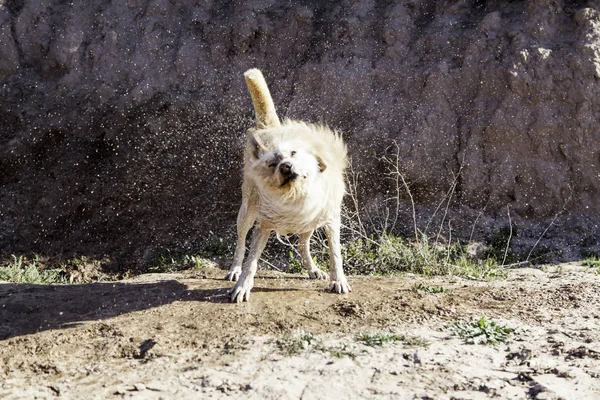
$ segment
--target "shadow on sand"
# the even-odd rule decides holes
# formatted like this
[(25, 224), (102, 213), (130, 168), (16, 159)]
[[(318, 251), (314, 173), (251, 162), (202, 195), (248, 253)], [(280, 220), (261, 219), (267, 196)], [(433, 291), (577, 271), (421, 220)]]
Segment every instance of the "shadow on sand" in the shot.
[(179, 301), (187, 301), (225, 303), (229, 302), (228, 288), (202, 289), (191, 289), (186, 285), (174, 280), (146, 283), (124, 282), (108, 282), (74, 285), (47, 285), (0, 283), (0, 341), (15, 337), (46, 330), (73, 327), (85, 321), (102, 320), (131, 312), (149, 309)]

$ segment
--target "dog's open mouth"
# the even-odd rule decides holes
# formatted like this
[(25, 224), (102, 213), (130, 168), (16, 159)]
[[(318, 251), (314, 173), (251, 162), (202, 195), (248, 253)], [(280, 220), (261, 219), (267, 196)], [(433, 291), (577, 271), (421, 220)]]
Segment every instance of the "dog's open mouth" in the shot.
[(284, 182), (280, 185), (283, 186), (284, 186), (289, 183), (295, 180), (299, 175), (296, 173), (293, 172), (291, 173), (285, 177)]

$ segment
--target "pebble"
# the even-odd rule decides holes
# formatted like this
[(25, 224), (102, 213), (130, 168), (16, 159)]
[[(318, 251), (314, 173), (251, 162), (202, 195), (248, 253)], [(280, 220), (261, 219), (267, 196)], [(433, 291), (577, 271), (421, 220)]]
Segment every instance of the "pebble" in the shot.
[(146, 390), (146, 386), (143, 384), (139, 383), (134, 385), (134, 389), (137, 391), (144, 391)]

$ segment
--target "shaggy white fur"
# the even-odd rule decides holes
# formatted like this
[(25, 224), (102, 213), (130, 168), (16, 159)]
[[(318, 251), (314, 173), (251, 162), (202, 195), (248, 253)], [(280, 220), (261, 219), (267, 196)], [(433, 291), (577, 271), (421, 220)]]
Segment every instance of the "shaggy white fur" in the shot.
[[(231, 300), (239, 302), (249, 299), (259, 258), (272, 231), (285, 235), (295, 233), (299, 234), (299, 252), (311, 278), (325, 278), (325, 274), (316, 267), (310, 255), (310, 238), (315, 229), (323, 227), (328, 238), (330, 258), (330, 290), (340, 293), (352, 291), (343, 273), (340, 242), (340, 210), (345, 189), (344, 172), (347, 166), (347, 150), (341, 136), (323, 125), (315, 125), (291, 120), (279, 121), (268, 88), (260, 70), (253, 69), (244, 73), (251, 94), (256, 114), (256, 129), (250, 129), (244, 157), (244, 175), (242, 191), (242, 204), (239, 210), (237, 224), (238, 237), (233, 263), (225, 279), (238, 281), (231, 290)], [(245, 251), (245, 239), (248, 232), (256, 221), (249, 256), (242, 268), (242, 263)]]

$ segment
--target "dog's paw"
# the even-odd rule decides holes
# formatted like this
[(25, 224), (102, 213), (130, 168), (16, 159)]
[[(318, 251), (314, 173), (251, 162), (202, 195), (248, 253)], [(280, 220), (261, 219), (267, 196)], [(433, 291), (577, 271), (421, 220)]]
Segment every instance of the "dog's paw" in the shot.
[(233, 281), (237, 281), (241, 273), (241, 267), (235, 267), (231, 269), (230, 269), (224, 279), (226, 280)]
[(352, 290), (346, 279), (342, 279), (344, 280), (331, 281), (329, 289), (329, 291), (336, 293), (347, 293), (351, 291), (353, 291)]
[(310, 270), (308, 271), (308, 275), (310, 279), (327, 279), (328, 275), (324, 272), (318, 269), (313, 269), (315, 270)]
[(235, 302), (240, 303), (244, 301), (249, 301), (250, 295), (251, 290), (253, 286), (253, 278), (242, 277), (237, 282), (229, 291), (230, 297), (231, 302)]

